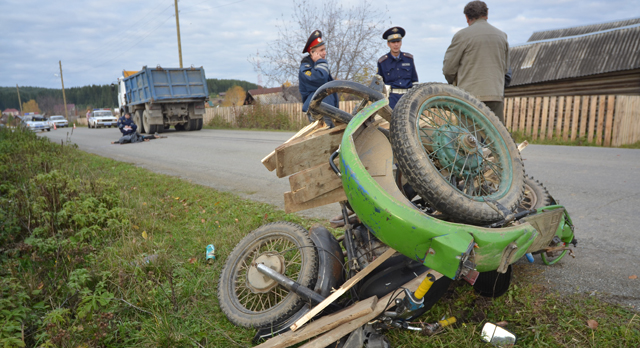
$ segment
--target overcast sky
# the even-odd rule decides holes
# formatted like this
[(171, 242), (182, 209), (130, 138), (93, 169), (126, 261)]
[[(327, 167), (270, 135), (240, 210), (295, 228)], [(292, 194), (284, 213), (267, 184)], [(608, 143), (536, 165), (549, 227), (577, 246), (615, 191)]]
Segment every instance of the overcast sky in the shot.
[[(125, 70), (138, 70), (143, 66), (179, 67), (174, 4), (172, 0), (0, 0), (0, 86), (32, 86), (60, 88), (58, 60), (62, 61), (65, 87), (113, 83)], [(277, 36), (276, 23), (282, 14), (286, 19), (292, 12), (293, 2), (288, 0), (182, 0), (178, 4), (184, 66), (204, 66), (207, 78), (239, 79), (257, 83), (257, 74), (247, 59), (259, 50), (264, 51)], [(538, 0), (534, 1), (497, 0), (488, 2), (490, 23), (507, 33), (511, 46), (524, 43), (533, 32), (633, 18), (639, 15), (638, 1), (620, 0), (579, 1), (575, 0)], [(442, 75), (442, 61), (453, 34), (467, 25), (462, 11), (467, 1), (407, 1), (377, 2), (380, 11), (387, 11), (389, 22), (385, 26), (401, 26), (408, 30), (401, 49), (414, 55), (420, 82), (445, 81)], [(347, 6), (357, 0), (342, 1)], [(386, 48), (385, 42), (380, 38), (380, 46)]]

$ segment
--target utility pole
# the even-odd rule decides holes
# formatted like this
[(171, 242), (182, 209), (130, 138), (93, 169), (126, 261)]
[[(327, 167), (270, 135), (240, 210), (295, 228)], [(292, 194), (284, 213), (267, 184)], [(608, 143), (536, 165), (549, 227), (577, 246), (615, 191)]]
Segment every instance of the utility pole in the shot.
[(59, 61), (60, 70), (60, 74), (62, 86), (62, 90), (64, 106), (65, 113), (65, 117), (68, 121), (68, 112), (67, 108), (66, 97), (64, 88), (64, 84), (62, 72), (61, 61)]
[(20, 114), (23, 115), (22, 108), (21, 100), (20, 96), (19, 87), (18, 89), (18, 84), (16, 84), (17, 91), (19, 102)]
[(178, 42), (179, 58), (180, 68), (183, 68), (182, 54), (181, 49), (181, 45), (180, 28), (179, 23), (178, 4), (178, 0), (174, 0), (175, 6), (176, 25), (177, 29), (177, 38)]

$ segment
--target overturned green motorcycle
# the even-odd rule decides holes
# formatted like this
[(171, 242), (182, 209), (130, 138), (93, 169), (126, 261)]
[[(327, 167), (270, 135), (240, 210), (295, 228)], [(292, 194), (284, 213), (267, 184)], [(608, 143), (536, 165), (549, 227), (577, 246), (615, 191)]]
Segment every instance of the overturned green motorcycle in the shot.
[[(506, 129), (484, 104), (459, 88), (442, 84), (422, 84), (415, 87), (401, 99), (392, 114), (380, 89), (381, 84), (374, 80), (370, 87), (346, 81), (334, 81), (324, 85), (315, 94), (309, 109), (315, 117), (329, 116), (340, 122), (347, 123), (339, 148), (327, 160), (341, 181), (347, 200), (342, 202), (345, 233), (340, 242), (324, 228), (316, 226), (309, 231), (290, 223), (268, 224), (252, 232), (239, 243), (228, 258), (219, 283), (220, 306), (229, 319), (237, 325), (260, 328), (255, 338), (266, 338), (285, 331), (349, 279), (368, 266), (390, 248), (400, 252), (385, 261), (350, 290), (350, 294), (326, 309), (327, 313), (373, 295), (381, 298), (424, 272), (430, 272), (418, 289), (405, 289), (404, 300), (395, 302), (378, 317), (378, 330), (391, 327), (407, 327), (408, 321), (424, 313), (444, 294), (451, 280), (466, 279), (481, 295), (498, 296), (506, 292), (511, 278), (511, 265), (528, 253), (541, 254), (545, 264), (555, 263), (567, 253), (569, 244), (575, 242), (571, 220), (565, 208), (554, 201), (542, 186), (525, 175), (520, 153)], [(336, 92), (351, 93), (364, 99), (353, 115), (321, 103), (323, 97)]]

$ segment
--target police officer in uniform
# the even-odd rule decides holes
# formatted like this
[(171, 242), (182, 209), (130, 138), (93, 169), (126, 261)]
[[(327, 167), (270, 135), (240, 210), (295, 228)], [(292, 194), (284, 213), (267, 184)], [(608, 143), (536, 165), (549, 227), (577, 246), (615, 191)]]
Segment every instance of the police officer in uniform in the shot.
[(385, 85), (389, 85), (391, 89), (389, 97), (389, 106), (393, 109), (400, 98), (412, 87), (414, 83), (418, 82), (418, 78), (412, 54), (400, 51), (402, 44), (402, 39), (405, 35), (405, 30), (400, 27), (392, 27), (383, 33), (382, 38), (387, 40), (387, 44), (390, 49), (390, 52), (379, 58), (377, 74), (383, 77)]
[(136, 133), (137, 127), (137, 126), (133, 121), (129, 112), (126, 112), (123, 117), (119, 119), (117, 125), (123, 136), (132, 135), (130, 134)]
[[(308, 39), (304, 47), (303, 53), (310, 53), (302, 59), (299, 70), (299, 90), (301, 94), (303, 102), (302, 112), (307, 112), (313, 95), (318, 88), (329, 81), (333, 81), (326, 58), (326, 48), (325, 43), (322, 39), (322, 34), (320, 30), (315, 30)], [(323, 102), (335, 107), (339, 107), (337, 94), (334, 93), (326, 97)], [(331, 128), (335, 126), (330, 118), (325, 116), (324, 119), (325, 124)], [(307, 114), (310, 122), (314, 121), (311, 115)]]

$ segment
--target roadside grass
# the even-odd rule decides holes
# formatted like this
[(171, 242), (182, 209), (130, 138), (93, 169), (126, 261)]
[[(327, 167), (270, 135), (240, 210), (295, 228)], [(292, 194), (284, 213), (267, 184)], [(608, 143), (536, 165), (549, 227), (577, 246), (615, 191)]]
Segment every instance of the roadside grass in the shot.
[(307, 125), (291, 120), (289, 115), (281, 111), (276, 111), (267, 105), (258, 104), (250, 106), (245, 106), (239, 111), (234, 123), (229, 122), (220, 116), (213, 117), (205, 126), (205, 128), (218, 129), (243, 129), (266, 130), (273, 130), (296, 131)]
[[(230, 251), (247, 233), (265, 223), (284, 220), (300, 224), (307, 228), (318, 222), (280, 211), (271, 206), (242, 199), (182, 180), (79, 151), (74, 146), (54, 144), (29, 132), (0, 130), (0, 323), (0, 344), (4, 347), (249, 347), (255, 331), (233, 326), (220, 311), (216, 294), (219, 274)], [(433, 337), (421, 336), (415, 332), (395, 331), (389, 333), (393, 347), (480, 347), (479, 330), (484, 320), (503, 321), (520, 339), (518, 346), (591, 347), (640, 347), (640, 317), (636, 313), (585, 295), (560, 295), (540, 285), (539, 276), (529, 267), (516, 265), (514, 285), (505, 296), (492, 300), (477, 296), (468, 285), (457, 283), (421, 320), (433, 322), (454, 314), (462, 324)], [(216, 246), (216, 261), (205, 263), (205, 248), (209, 243)], [(585, 320), (595, 320), (600, 324), (596, 330), (589, 329)]]

